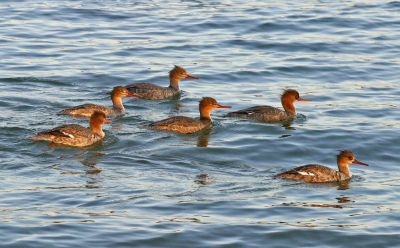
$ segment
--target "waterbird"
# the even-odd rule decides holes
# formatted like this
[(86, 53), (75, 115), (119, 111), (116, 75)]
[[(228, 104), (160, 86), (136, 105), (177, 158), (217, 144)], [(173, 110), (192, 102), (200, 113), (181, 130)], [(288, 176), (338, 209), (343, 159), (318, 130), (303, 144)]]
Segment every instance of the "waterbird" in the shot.
[(58, 115), (69, 115), (75, 117), (79, 117), (90, 118), (95, 111), (100, 111), (104, 113), (108, 117), (114, 117), (120, 115), (124, 113), (125, 109), (123, 105), (123, 97), (138, 97), (137, 95), (128, 91), (125, 87), (121, 86), (117, 86), (113, 88), (111, 95), (111, 99), (113, 104), (112, 108), (101, 105), (93, 104), (85, 104), (65, 109), (59, 112), (58, 111)]
[(104, 113), (99, 111), (95, 111), (91, 116), (89, 121), (90, 125), (89, 128), (84, 127), (80, 125), (74, 124), (68, 124), (57, 127), (37, 134), (32, 137), (32, 141), (48, 141), (55, 144), (59, 144), (76, 147), (82, 147), (91, 145), (101, 140), (105, 137), (105, 133), (103, 131), (103, 124), (111, 122), (111, 120), (107, 120)]
[(349, 168), (350, 164), (357, 164), (367, 166), (369, 165), (357, 160), (355, 156), (352, 151), (346, 150), (342, 150), (337, 157), (337, 163), (339, 171), (330, 168), (322, 165), (315, 164), (311, 164), (300, 166), (285, 172), (275, 175), (274, 178), (280, 178), (292, 180), (296, 180), (303, 181), (309, 183), (317, 183), (336, 182), (345, 180), (350, 179), (352, 175)]
[(211, 113), (214, 109), (219, 108), (231, 108), (231, 106), (220, 105), (214, 98), (210, 97), (204, 97), (199, 103), (200, 118), (198, 119), (182, 116), (178, 116), (172, 117), (159, 121), (151, 123), (148, 127), (158, 130), (172, 131), (175, 132), (185, 134), (197, 132), (211, 125), (212, 121), (211, 117)]
[(175, 65), (173, 69), (169, 73), (170, 85), (167, 87), (162, 87), (154, 84), (148, 83), (135, 83), (127, 85), (126, 88), (131, 92), (137, 95), (142, 99), (155, 100), (159, 100), (173, 97), (178, 96), (181, 92), (179, 88), (179, 84), (181, 79), (189, 79), (196, 80), (200, 78), (189, 75), (184, 68)]
[(301, 98), (299, 92), (293, 89), (286, 89), (281, 96), (281, 101), (284, 111), (281, 110), (281, 109), (270, 106), (256, 106), (241, 110), (228, 113), (226, 117), (231, 117), (248, 119), (257, 120), (257, 121), (270, 123), (275, 122), (280, 122), (292, 119), (296, 117), (296, 112), (294, 104), (295, 101), (300, 101), (305, 102), (312, 101), (305, 99)]

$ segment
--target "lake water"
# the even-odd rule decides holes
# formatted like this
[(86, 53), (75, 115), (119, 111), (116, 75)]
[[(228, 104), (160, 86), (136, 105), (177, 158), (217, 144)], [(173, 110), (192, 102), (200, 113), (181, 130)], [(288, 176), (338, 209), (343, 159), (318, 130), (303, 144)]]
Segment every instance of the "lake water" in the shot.
[[(157, 1), (96, 0), (90, 1), (52, 1), (23, 0), (0, 2), (0, 247), (308, 247), (400, 247), (400, 152), (399, 148), (400, 116), (400, 1), (394, 1)], [(101, 145), (88, 149), (70, 149), (30, 142), (29, 137), (35, 133), (65, 123), (79, 123), (86, 126), (86, 121), (55, 115), (60, 109), (89, 102), (110, 105), (108, 93), (114, 86), (137, 82), (150, 82), (168, 86), (168, 72), (176, 63), (201, 80), (181, 82), (184, 93), (180, 100), (158, 101), (126, 99), (127, 114), (105, 127), (107, 137)], [(235, 110), (256, 105), (280, 106), (279, 96), (285, 88), (296, 88), (303, 97), (314, 101), (295, 105), (301, 116), (288, 127), (224, 118), (225, 110), (214, 111), (214, 127), (210, 131), (189, 135), (146, 130), (146, 123), (175, 115), (198, 116), (198, 100), (204, 96), (211, 96)], [(274, 174), (301, 164), (320, 163), (336, 169), (336, 155), (340, 149), (350, 149), (370, 167), (352, 166), (353, 179), (347, 184), (309, 184), (273, 179)]]

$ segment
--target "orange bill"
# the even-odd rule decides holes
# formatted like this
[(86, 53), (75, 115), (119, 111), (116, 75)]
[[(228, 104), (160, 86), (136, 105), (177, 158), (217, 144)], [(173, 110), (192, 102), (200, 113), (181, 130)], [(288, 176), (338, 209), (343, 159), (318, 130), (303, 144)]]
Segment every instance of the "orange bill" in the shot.
[(200, 78), (196, 77), (195, 77), (188, 74), (188, 76), (187, 74), (185, 78), (187, 79), (191, 79), (196, 80)]
[(231, 108), (231, 106), (218, 105), (217, 108)]
[(299, 97), (297, 100), (299, 101), (308, 102), (313, 101), (311, 100), (310, 100)]
[(355, 160), (351, 163), (353, 164), (357, 164), (367, 166), (369, 165), (367, 164), (357, 160)]

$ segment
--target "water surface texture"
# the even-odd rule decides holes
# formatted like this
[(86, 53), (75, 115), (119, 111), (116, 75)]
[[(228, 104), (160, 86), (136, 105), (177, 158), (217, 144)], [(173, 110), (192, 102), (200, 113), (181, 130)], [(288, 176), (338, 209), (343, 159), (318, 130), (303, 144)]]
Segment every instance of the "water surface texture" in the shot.
[[(399, 125), (400, 121), (400, 2), (396, 1), (156, 1), (95, 0), (91, 1), (0, 1), (0, 247), (266, 247), (398, 247), (400, 243)], [(106, 126), (106, 138), (102, 144), (90, 149), (71, 149), (30, 142), (29, 137), (35, 133), (65, 123), (79, 123), (86, 125), (86, 121), (54, 115), (61, 109), (85, 103), (112, 104), (107, 94), (114, 86), (137, 82), (151, 82), (162, 85), (168, 85), (168, 72), (175, 64), (186, 68), (190, 74), (202, 78), (196, 81), (182, 81), (183, 94), (180, 100), (154, 101), (127, 99), (125, 116)], [(225, 105), (232, 105), (234, 110), (260, 104), (280, 106), (279, 96), (285, 88), (296, 88), (302, 96), (314, 101), (296, 105), (301, 116), (289, 126), (223, 118), (226, 110), (214, 111), (214, 128), (197, 134), (183, 135), (147, 130), (146, 123), (175, 115), (198, 116), (198, 99), (210, 95)], [(272, 179), (274, 174), (301, 164), (320, 163), (336, 168), (336, 155), (340, 149), (352, 149), (359, 160), (369, 163), (369, 167), (351, 166), (354, 177), (349, 184), (310, 184)]]

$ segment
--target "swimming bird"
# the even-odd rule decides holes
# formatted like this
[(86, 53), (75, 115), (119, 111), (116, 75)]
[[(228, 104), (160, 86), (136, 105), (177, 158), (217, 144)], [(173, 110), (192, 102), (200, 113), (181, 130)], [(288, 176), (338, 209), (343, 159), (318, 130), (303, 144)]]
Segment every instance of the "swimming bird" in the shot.
[(292, 119), (296, 117), (296, 112), (294, 104), (295, 101), (310, 101), (312, 100), (307, 100), (300, 97), (298, 91), (291, 89), (286, 89), (281, 96), (281, 101), (284, 111), (280, 109), (270, 106), (256, 106), (241, 110), (228, 113), (226, 117), (234, 117), (239, 118), (250, 119), (268, 123), (275, 122), (279, 122)]
[(172, 117), (159, 121), (153, 123), (149, 125), (151, 128), (159, 130), (171, 131), (184, 134), (193, 133), (201, 130), (211, 125), (212, 121), (211, 117), (211, 113), (214, 109), (219, 108), (231, 108), (231, 106), (224, 106), (219, 104), (214, 98), (209, 97), (205, 97), (200, 101), (199, 106), (200, 118), (198, 119), (182, 116), (178, 116)]
[(179, 66), (175, 66), (169, 73), (170, 84), (169, 87), (162, 87), (154, 84), (148, 83), (135, 83), (127, 85), (126, 88), (131, 92), (139, 96), (140, 98), (152, 100), (159, 100), (173, 97), (179, 95), (181, 92), (179, 88), (179, 84), (181, 79), (191, 79), (195, 80), (200, 78), (189, 75), (186, 70)]
[(347, 150), (342, 150), (337, 157), (337, 163), (339, 171), (330, 168), (325, 166), (316, 164), (312, 164), (304, 165), (276, 175), (273, 177), (293, 180), (297, 180), (306, 182), (311, 183), (316, 183), (335, 182), (350, 179), (352, 175), (349, 168), (350, 164), (357, 164), (367, 166), (369, 165), (360, 161), (356, 160), (355, 156), (352, 152)]
[(32, 139), (34, 141), (48, 141), (52, 143), (65, 145), (69, 146), (80, 147), (88, 146), (93, 144), (101, 140), (105, 137), (105, 133), (103, 131), (103, 124), (112, 121), (106, 119), (106, 115), (102, 112), (98, 111), (95, 111), (90, 118), (90, 127), (86, 128), (80, 125), (74, 124), (68, 124), (57, 127), (47, 131), (41, 132), (33, 136)]
[(68, 115), (76, 117), (82, 117), (89, 118), (96, 111), (101, 111), (105, 113), (107, 117), (114, 117), (123, 114), (125, 110), (122, 99), (125, 97), (138, 97), (133, 93), (129, 92), (125, 87), (121, 86), (117, 86), (112, 89), (111, 95), (111, 99), (113, 103), (113, 107), (112, 108), (101, 105), (93, 104), (85, 104), (70, 108), (60, 111), (57, 115)]

